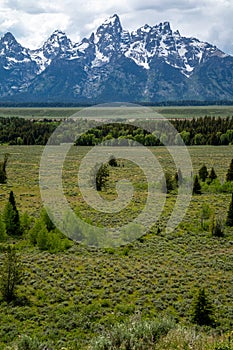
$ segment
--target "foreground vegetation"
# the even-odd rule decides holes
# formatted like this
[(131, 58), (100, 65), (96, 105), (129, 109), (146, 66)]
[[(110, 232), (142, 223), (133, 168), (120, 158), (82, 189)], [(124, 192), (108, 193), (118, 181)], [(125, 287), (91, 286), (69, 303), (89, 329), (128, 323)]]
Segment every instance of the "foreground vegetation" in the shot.
[[(222, 188), (233, 153), (233, 146), (194, 146), (189, 148), (194, 168), (194, 174), (198, 174), (200, 168), (205, 164), (209, 172), (213, 166), (218, 179), (211, 185), (201, 181), (201, 194), (194, 196), (184, 219), (177, 229), (169, 234), (165, 232), (164, 227), (175, 200), (175, 192), (168, 193), (165, 208), (159, 221), (146, 235), (124, 247), (103, 249), (89, 248), (72, 242), (61, 236), (54, 227), (45, 227), (47, 220), (42, 210), (38, 182), (39, 160), (44, 147), (38, 146), (0, 146), (1, 160), (8, 153), (7, 183), (0, 186), (0, 211), (2, 215), (12, 190), (20, 219), (22, 231), (18, 236), (3, 236), (0, 246), (2, 267), (6, 249), (10, 245), (15, 247), (21, 268), (21, 278), (16, 289), (16, 297), (5, 301), (3, 293), (0, 305), (1, 322), (0, 327), (0, 348), (24, 350), (29, 349), (73, 349), (161, 349), (232, 350), (233, 291), (232, 284), (233, 256), (233, 232), (231, 227), (225, 225), (231, 197), (232, 187)], [(89, 148), (84, 147), (72, 147), (64, 166), (63, 180), (65, 193), (70, 204), (82, 219), (99, 225), (111, 226), (119, 224), (136, 216), (144, 204), (147, 191), (146, 180), (141, 170), (130, 162), (118, 159), (119, 166), (110, 168), (109, 178), (105, 187), (101, 190), (101, 195), (110, 200), (116, 198), (115, 181), (127, 177), (133, 182), (135, 191), (132, 203), (116, 216), (97, 212), (84, 202), (77, 185), (77, 166)], [(197, 325), (193, 318), (193, 303), (197, 294), (204, 287), (213, 311), (213, 325)], [(176, 171), (171, 158), (164, 147), (150, 148), (166, 171)], [(217, 217), (221, 217), (224, 223), (224, 235), (218, 238), (211, 233), (212, 217), (213, 213)], [(38, 232), (46, 232), (42, 239), (38, 237)], [(206, 207), (210, 213), (203, 218)], [(66, 243), (57, 247), (54, 242)]]

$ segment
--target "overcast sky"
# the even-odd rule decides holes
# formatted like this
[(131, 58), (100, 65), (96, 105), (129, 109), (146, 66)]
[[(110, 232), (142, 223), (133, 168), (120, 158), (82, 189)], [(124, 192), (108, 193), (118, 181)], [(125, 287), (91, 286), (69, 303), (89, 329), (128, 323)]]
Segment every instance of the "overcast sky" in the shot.
[(123, 28), (131, 31), (145, 24), (154, 25), (166, 21), (170, 21), (173, 30), (178, 29), (183, 36), (192, 36), (214, 44), (227, 53), (233, 54), (233, 0), (0, 0), (0, 37), (8, 31), (10, 31), (22, 45), (31, 48), (39, 48), (47, 38), (51, 35), (54, 30), (59, 29), (65, 31), (67, 35), (73, 42), (77, 42), (85, 36), (89, 36), (106, 18), (116, 13), (119, 15)]

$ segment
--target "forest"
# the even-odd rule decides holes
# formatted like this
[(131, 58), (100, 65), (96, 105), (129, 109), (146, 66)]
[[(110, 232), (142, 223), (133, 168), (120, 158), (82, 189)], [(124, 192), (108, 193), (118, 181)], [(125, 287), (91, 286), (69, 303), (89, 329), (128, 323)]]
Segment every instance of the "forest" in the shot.
[[(138, 122), (138, 127), (120, 122), (118, 123), (105, 124), (100, 126), (98, 122), (93, 120), (85, 120), (81, 119), (77, 121), (71, 119), (66, 121), (67, 125), (71, 123), (73, 130), (73, 134), (65, 135), (68, 137), (62, 139), (63, 142), (75, 142), (76, 145), (85, 146), (93, 146), (102, 142), (106, 145), (118, 145), (127, 146), (125, 145), (134, 146), (137, 142), (147, 146), (159, 146), (163, 145), (163, 140), (166, 144), (179, 145), (179, 138), (175, 138), (172, 132), (170, 135), (168, 130), (161, 131), (163, 127), (163, 121), (155, 120), (144, 120)], [(209, 117), (205, 117), (186, 119), (178, 119), (170, 120), (170, 122), (180, 135), (187, 146), (196, 145), (228, 145), (232, 143), (233, 139), (233, 117), (222, 118), (218, 117)], [(19, 145), (45, 145), (53, 132), (62, 121), (51, 119), (31, 120), (15, 117), (8, 118), (0, 117), (0, 144)], [(87, 128), (88, 132), (82, 133)], [(153, 130), (150, 134), (149, 130)]]

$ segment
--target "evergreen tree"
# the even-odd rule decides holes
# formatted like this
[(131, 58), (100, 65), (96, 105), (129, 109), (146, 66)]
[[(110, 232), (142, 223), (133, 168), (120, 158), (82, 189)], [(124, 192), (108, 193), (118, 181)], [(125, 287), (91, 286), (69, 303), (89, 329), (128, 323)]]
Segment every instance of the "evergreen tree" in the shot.
[(182, 173), (180, 167), (177, 172), (176, 171), (174, 179), (175, 185), (175, 187), (181, 186), (183, 182), (183, 178)]
[(4, 301), (8, 302), (8, 303), (15, 299), (16, 295), (16, 289), (18, 284), (20, 284), (21, 280), (21, 268), (18, 256), (17, 255), (15, 249), (10, 246), (9, 246), (6, 251), (4, 259), (2, 268), (1, 269), (0, 290)]
[(201, 186), (199, 182), (198, 176), (196, 174), (194, 178), (193, 189), (193, 194), (201, 194)]
[(167, 172), (166, 171), (164, 178), (162, 180), (162, 192), (165, 193), (169, 193), (173, 190), (175, 189), (175, 177), (173, 178), (171, 173)]
[(111, 155), (109, 161), (109, 165), (112, 167), (117, 167), (118, 163), (117, 165), (117, 161), (114, 155)]
[(0, 183), (2, 184), (6, 183), (7, 179), (6, 168), (8, 160), (9, 155), (7, 154), (5, 154), (4, 159), (4, 161), (0, 163)]
[(206, 292), (204, 288), (200, 288), (202, 289), (199, 289), (196, 295), (194, 296), (191, 307), (191, 318), (192, 322), (197, 324), (201, 326), (205, 325), (210, 326), (214, 324), (213, 315), (213, 307), (207, 296)]
[(5, 241), (7, 237), (5, 226), (4, 222), (3, 221), (1, 215), (0, 217), (0, 242)]
[(233, 227), (233, 193), (232, 196), (228, 211), (227, 215), (226, 224), (228, 226)]
[(201, 180), (201, 181), (205, 182), (208, 176), (208, 171), (206, 165), (203, 165), (199, 170), (199, 176)]
[(95, 176), (95, 182), (97, 191), (101, 191), (104, 186), (105, 186), (109, 176), (109, 169), (107, 164), (102, 164), (100, 167), (97, 164), (96, 169), (99, 167), (99, 168), (96, 173)]
[(4, 209), (3, 218), (5, 225), (7, 235), (16, 236), (21, 234), (20, 221), (19, 214), (16, 205), (14, 196), (13, 191), (11, 191), (9, 197), (8, 203), (6, 205)]
[(217, 178), (216, 172), (215, 171), (213, 167), (212, 167), (210, 172), (208, 176), (208, 183), (210, 183)]
[(51, 231), (55, 229), (55, 226), (53, 222), (47, 212), (45, 208), (44, 207), (41, 211), (41, 214), (40, 214), (42, 222), (44, 223), (48, 231)]
[(226, 176), (226, 181), (233, 181), (233, 159), (232, 159), (228, 170)]

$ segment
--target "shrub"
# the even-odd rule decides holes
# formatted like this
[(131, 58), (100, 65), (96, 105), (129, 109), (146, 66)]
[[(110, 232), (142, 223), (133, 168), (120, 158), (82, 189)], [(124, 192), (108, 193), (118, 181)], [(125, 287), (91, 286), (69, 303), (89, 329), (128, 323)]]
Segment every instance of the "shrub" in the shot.
[(47, 347), (38, 340), (36, 338), (32, 338), (26, 335), (22, 335), (20, 338), (20, 339), (17, 344), (17, 350), (41, 350), (48, 349)]
[(212, 219), (210, 227), (210, 232), (212, 236), (219, 237), (223, 237), (224, 235), (224, 229), (223, 220), (221, 218), (217, 218), (217, 220), (214, 215), (212, 218)]
[(116, 325), (109, 331), (97, 338), (92, 341), (91, 350), (105, 350), (109, 349), (114, 350), (120, 349), (135, 350), (133, 349), (143, 350), (152, 349), (152, 347), (160, 338), (168, 333), (170, 329), (174, 328), (174, 324), (171, 320), (165, 319), (148, 320), (136, 319), (131, 318), (128, 322)]

